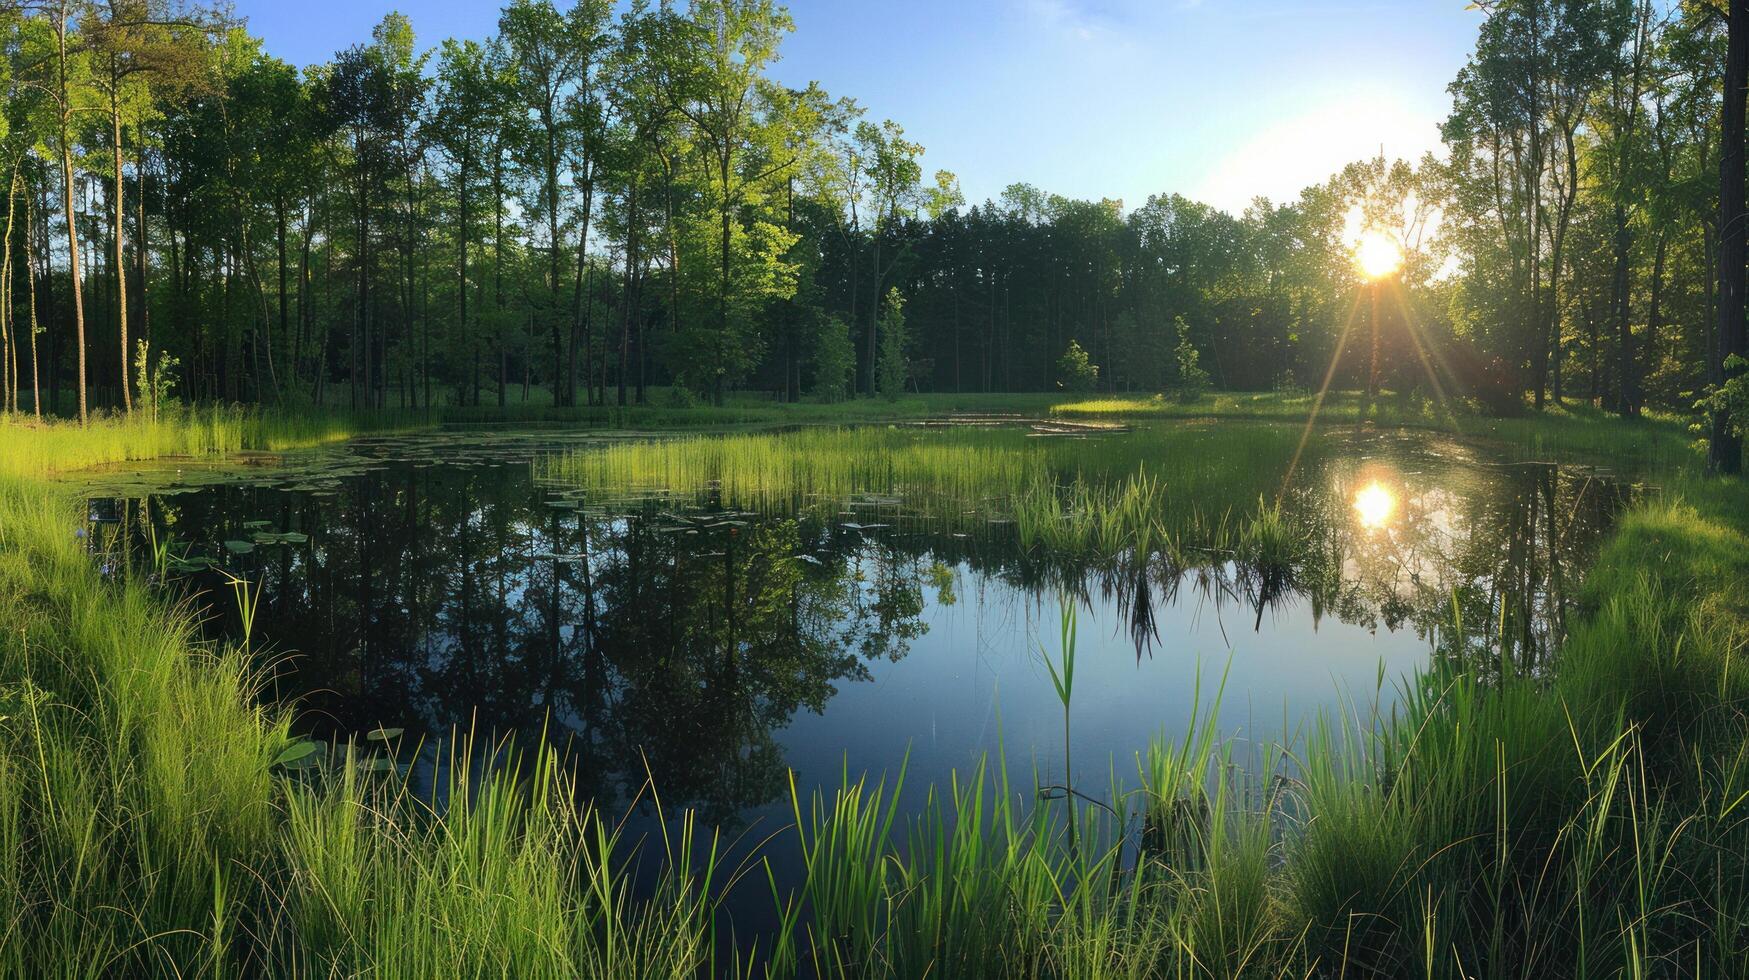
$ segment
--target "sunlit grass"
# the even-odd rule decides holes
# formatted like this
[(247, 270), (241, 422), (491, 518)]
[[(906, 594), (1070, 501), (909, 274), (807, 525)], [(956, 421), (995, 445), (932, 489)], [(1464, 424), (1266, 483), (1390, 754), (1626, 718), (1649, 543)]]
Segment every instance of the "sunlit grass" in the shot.
[(347, 413), (334, 411), (314, 413), (212, 406), (174, 409), (151, 421), (142, 413), (131, 415), (100, 415), (84, 426), (74, 421), (37, 421), (22, 417), (0, 419), (0, 476), (32, 478), (113, 463), (174, 457), (218, 457), (247, 450), (280, 451), (339, 441), (368, 432), (416, 429), (430, 424), (424, 412)]
[[(1093, 439), (1034, 438), (1026, 431), (878, 426), (807, 428), (793, 431), (638, 440), (580, 449), (536, 461), (536, 479), (608, 501), (654, 494), (672, 495), (682, 505), (706, 498), (725, 507), (812, 514), (829, 520), (859, 504), (873, 504), (893, 519), (922, 521), (937, 531), (1012, 525), (1022, 546), (1041, 554), (1089, 560), (1168, 558), (1198, 564), (1231, 558), (1239, 535), (1260, 519), (1284, 529), (1292, 519), (1270, 500), (1280, 489), (1296, 434), (1280, 427), (1248, 425), (1228, 429), (1156, 427), (1111, 443)], [(1209, 499), (1242, 502), (1210, 512)], [(1287, 561), (1291, 556), (1271, 550), (1267, 559)]]
[[(1100, 787), (1118, 816), (1087, 806), (1070, 836), (1059, 808), (1008, 782), (1001, 759), (972, 765), (912, 813), (897, 809), (899, 774), (846, 777), (838, 791), (793, 800), (796, 827), (765, 846), (799, 848), (806, 873), (799, 892), (774, 891), (778, 933), (756, 940), (774, 975), (1180, 977), (1739, 976), (1749, 974), (1749, 681), (1738, 660), (1749, 644), (1749, 496), (1741, 482), (1704, 479), (1679, 427), (1665, 420), (1615, 423), (1575, 410), (1546, 420), (1464, 420), (1464, 430), (1535, 456), (1578, 453), (1666, 487), (1625, 517), (1595, 562), (1556, 672), (1536, 679), (1450, 662), (1410, 681), (1395, 712), (1378, 717), (1363, 693), (1283, 747), (1252, 747), (1223, 737), (1215, 687), (1184, 731), (1139, 748), (1137, 786)], [(707, 831), (687, 830), (643, 855), (664, 870), (635, 895), (613, 824), (575, 802), (560, 760), (534, 751), (486, 772), (458, 738), (449, 805), (434, 807), (391, 777), (340, 764), (319, 778), (282, 774), (272, 763), (293, 740), (287, 712), (261, 707), (249, 658), (199, 641), (194, 621), (142, 581), (101, 573), (88, 558), (75, 509), (34, 479), (54, 471), (163, 453), (222, 453), (343, 436), (341, 422), (245, 422), (217, 415), (160, 433), (113, 421), (86, 428), (0, 425), (0, 974), (13, 975), (683, 976), (747, 972), (713, 957), (721, 926), (711, 897), (724, 881)], [(1002, 479), (1021, 489), (990, 498), (1043, 546), (1172, 549), (1171, 537), (1214, 533), (1260, 565), (1308, 546), (1270, 494), (1299, 433), (1244, 434), (1223, 424), (1140, 440), (1141, 454), (1110, 459), (1095, 442), (1012, 439), (983, 458), (902, 430), (877, 429), (871, 444), (831, 431), (664, 449), (640, 442), (613, 459), (568, 458), (552, 464), (592, 488), (631, 482), (676, 492), (714, 483), (734, 496), (934, 492), (958, 505)], [(1161, 519), (1213, 485), (1247, 504), (1232, 514)], [(1263, 473), (1210, 460), (1221, 440)]]

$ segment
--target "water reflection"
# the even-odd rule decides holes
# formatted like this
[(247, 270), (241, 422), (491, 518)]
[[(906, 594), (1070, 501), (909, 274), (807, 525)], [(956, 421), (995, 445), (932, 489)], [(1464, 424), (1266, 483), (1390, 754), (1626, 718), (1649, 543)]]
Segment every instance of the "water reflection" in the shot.
[[(1282, 500), (1276, 524), (1223, 538), (1184, 532), (1123, 553), (1066, 555), (1024, 545), (1011, 521), (948, 522), (887, 496), (839, 506), (742, 510), (717, 496), (604, 501), (536, 485), (525, 462), (368, 458), (331, 486), (221, 484), (174, 496), (98, 497), (92, 502), (96, 546), (149, 554), (149, 541), (177, 537), (185, 549), (261, 582), (256, 641), (281, 659), (274, 693), (299, 700), (318, 735), (388, 726), (441, 735), (454, 727), (568, 743), (583, 792), (607, 806), (630, 799), (651, 775), (668, 805), (697, 808), (708, 822), (727, 825), (784, 795), (791, 766), (816, 783), (834, 781), (839, 765), (895, 772), (907, 756), (920, 784), (1001, 743), (1022, 767), (1056, 735), (1049, 724), (1033, 732), (1029, 698), (1041, 691), (1034, 623), (1054, 621), (1058, 594), (1080, 602), (1086, 643), (1076, 709), (1093, 718), (1075, 747), (1086, 771), (1102, 771), (1175, 722), (1197, 666), (1232, 657), (1239, 695), (1291, 700), (1296, 711), (1332, 701), (1335, 678), (1371, 680), (1382, 658), (1396, 672), (1441, 655), (1523, 672), (1545, 671), (1593, 543), (1632, 491), (1569, 468), (1497, 465), (1448, 440), (1384, 435), (1332, 438)], [(206, 590), (216, 633), (236, 626), (215, 573), (193, 569), (177, 580)], [(1209, 486), (1276, 479), (1252, 458), (1211, 462)], [(1197, 500), (1208, 522), (1250, 520), (1226, 495)], [(1112, 451), (1152, 455), (1169, 435), (1142, 431)]]
[(1396, 500), (1394, 494), (1381, 483), (1375, 480), (1369, 483), (1354, 495), (1354, 509), (1362, 528), (1375, 529), (1382, 527), (1390, 520), (1396, 509)]

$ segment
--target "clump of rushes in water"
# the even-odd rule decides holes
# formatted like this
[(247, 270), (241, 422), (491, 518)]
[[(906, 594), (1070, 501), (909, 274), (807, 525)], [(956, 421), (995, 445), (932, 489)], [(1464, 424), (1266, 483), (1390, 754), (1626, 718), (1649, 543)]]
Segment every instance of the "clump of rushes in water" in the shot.
[(1059, 796), (1064, 800), (1069, 812), (1068, 826), (1072, 837), (1076, 832), (1075, 793), (1072, 775), (1071, 740), (1071, 706), (1074, 684), (1077, 632), (1077, 609), (1073, 601), (1065, 597), (1060, 600), (1060, 638), (1061, 664), (1053, 663), (1048, 650), (1041, 650), (1054, 690), (1063, 710), (1064, 780), (1061, 787), (1043, 787), (1040, 791), (1041, 798), (1054, 798)]
[(251, 647), (252, 632), (260, 597), (260, 591), (251, 580), (246, 577), (221, 569), (227, 585), (231, 588), (236, 608), (238, 612), (241, 631), (241, 648), (247, 652)]

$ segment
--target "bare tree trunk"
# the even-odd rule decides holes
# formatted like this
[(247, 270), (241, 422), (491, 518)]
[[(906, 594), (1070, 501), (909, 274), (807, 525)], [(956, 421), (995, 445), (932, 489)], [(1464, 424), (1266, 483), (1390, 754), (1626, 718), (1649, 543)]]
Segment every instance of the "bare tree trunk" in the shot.
[(590, 295), (592, 271), (587, 262), (587, 247), (593, 207), (594, 161), (585, 164), (585, 171), (582, 220), (577, 252), (578, 267), (575, 273), (569, 359), (564, 363), (567, 405), (575, 405), (576, 374), (580, 352), (584, 362), (583, 367), (586, 402), (593, 402), (594, 398), (588, 358), (592, 356), (591, 320), (592, 304)]
[(1662, 295), (1664, 279), (1666, 274), (1668, 235), (1666, 229), (1660, 229), (1655, 250), (1649, 300), (1648, 319), (1642, 351), (1641, 390), (1643, 402), (1645, 393), (1645, 382), (1652, 377), (1658, 364), (1657, 343), (1662, 317)]
[(136, 236), (135, 249), (138, 280), (139, 323), (141, 337), (150, 348), (152, 340), (148, 294), (148, 231), (146, 201), (146, 180), (147, 152), (143, 121), (138, 127), (138, 153), (136, 161)]
[[(502, 179), (503, 147), (499, 145), (494, 147), (493, 179), (494, 197), (494, 293), (493, 297), (499, 353), (498, 404), (501, 408), (507, 405), (508, 359), (503, 337), (505, 332), (503, 297), (503, 183)], [(479, 400), (476, 392), (476, 405)]]
[(472, 356), (472, 375), (471, 382), (473, 403), (478, 406), (480, 391), (480, 350), (469, 333), (468, 316), (468, 232), (469, 224), (468, 199), (469, 155), (465, 148), (459, 161), (457, 180), (458, 210), (458, 281), (457, 285), (458, 303), (458, 333), (464, 344), (470, 349)]

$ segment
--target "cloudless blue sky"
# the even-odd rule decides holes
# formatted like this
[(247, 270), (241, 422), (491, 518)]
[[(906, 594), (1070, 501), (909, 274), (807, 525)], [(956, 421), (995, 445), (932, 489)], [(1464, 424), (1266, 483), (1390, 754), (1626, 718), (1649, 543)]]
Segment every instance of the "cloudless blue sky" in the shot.
[[(892, 117), (926, 148), (925, 167), (957, 172), (969, 200), (979, 201), (1020, 180), (1072, 197), (1117, 197), (1133, 208), (1153, 193), (1180, 192), (1237, 211), (1258, 193), (1283, 201), (1352, 160), (1378, 153), (1414, 158), (1438, 145), (1437, 126), (1450, 105), (1445, 89), (1472, 47), (1481, 15), (1452, 0), (791, 0), (795, 27), (772, 74), (792, 86), (817, 79), (831, 94), (855, 96), (874, 119)], [(408, 14), (423, 48), (450, 36), (484, 38), (495, 27), (498, 5), (494, 0), (234, 0), (270, 53), (301, 66), (330, 59), (335, 51), (369, 38), (370, 28), (392, 9)]]

